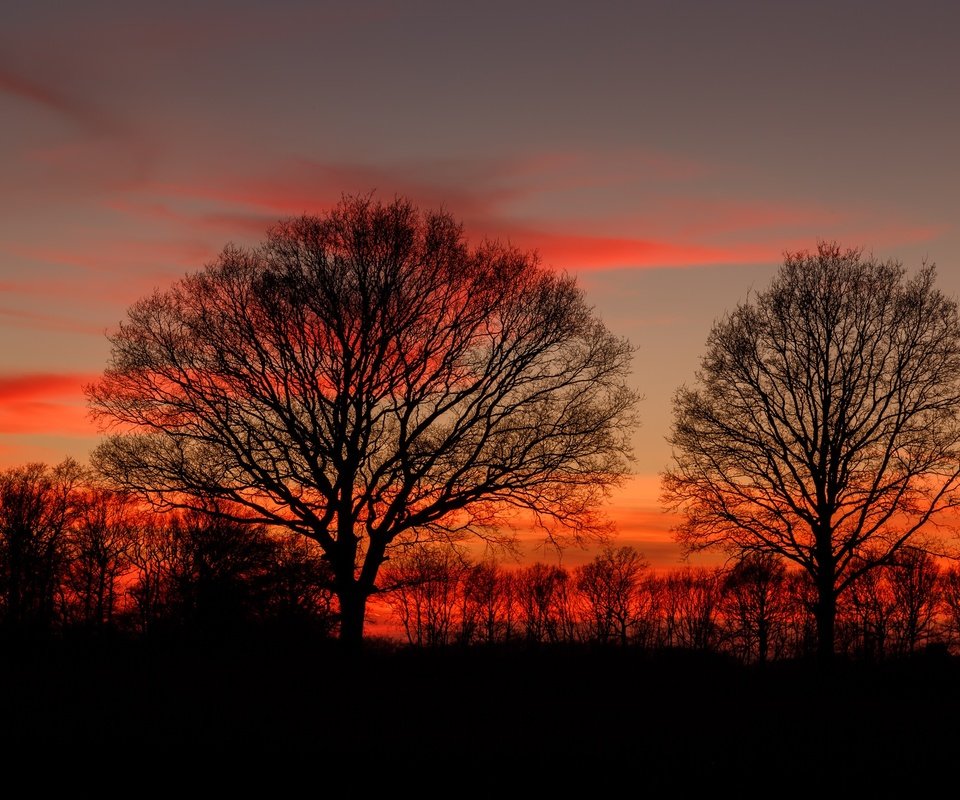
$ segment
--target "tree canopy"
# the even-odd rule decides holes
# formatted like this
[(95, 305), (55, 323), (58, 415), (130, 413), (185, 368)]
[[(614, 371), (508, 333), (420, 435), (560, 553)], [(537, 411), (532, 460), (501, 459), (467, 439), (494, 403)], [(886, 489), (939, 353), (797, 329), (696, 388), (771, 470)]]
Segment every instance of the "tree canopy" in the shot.
[(257, 249), (228, 246), (213, 264), (136, 303), (111, 339), (112, 357), (101, 379), (87, 389), (93, 413), (113, 434), (94, 452), (94, 464), (115, 483), (163, 506), (224, 510), (224, 501), (242, 510), (238, 517), (282, 526), (318, 541), (334, 569), (344, 639), (362, 636), (364, 606), (390, 548), (404, 542), (454, 538), (471, 533), (507, 544), (512, 513), (529, 513), (555, 541), (587, 536), (603, 527), (596, 511), (607, 489), (626, 473), (637, 394), (626, 383), (632, 347), (609, 331), (588, 307), (573, 277), (542, 267), (536, 255), (493, 241), (470, 246), (461, 227), (448, 213), (419, 210), (402, 198), (385, 205), (367, 197), (347, 197), (327, 214), (281, 221)]
[(754, 295), (714, 325), (694, 387), (680, 387), (674, 398), (673, 464), (663, 475), (664, 500), (685, 515), (676, 535), (690, 549), (720, 546), (733, 553), (770, 552), (800, 565), (816, 583), (818, 630), (822, 652), (832, 651), (836, 598), (864, 573), (890, 561), (942, 511), (956, 504), (960, 473), (960, 330), (956, 303), (935, 288), (935, 267), (925, 266), (909, 278), (902, 265), (822, 242), (816, 252), (789, 253), (769, 288)]

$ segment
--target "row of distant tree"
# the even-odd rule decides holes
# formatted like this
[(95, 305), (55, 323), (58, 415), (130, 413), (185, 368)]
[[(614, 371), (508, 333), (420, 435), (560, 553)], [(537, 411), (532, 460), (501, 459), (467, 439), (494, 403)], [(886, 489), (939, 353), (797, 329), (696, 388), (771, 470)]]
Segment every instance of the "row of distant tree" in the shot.
[[(640, 552), (631, 547), (607, 547), (588, 564), (572, 569), (539, 563), (513, 570), (491, 561), (474, 562), (447, 549), (421, 548), (389, 563), (384, 572), (388, 600), (411, 644), (424, 647), (512, 641), (549, 642), (600, 642), (654, 648), (681, 648), (726, 652), (748, 662), (807, 656), (816, 652), (815, 588), (807, 575), (768, 555), (750, 555), (728, 568), (683, 568), (660, 574), (651, 570)], [(869, 659), (909, 654), (933, 645), (960, 647), (960, 568), (942, 568), (932, 556), (920, 549), (905, 549), (890, 564), (865, 573), (841, 599), (838, 617), (838, 652)]]
[[(253, 626), (279, 626), (322, 637), (335, 632), (338, 611), (329, 567), (316, 544), (305, 538), (194, 511), (155, 513), (130, 496), (99, 486), (91, 474), (73, 461), (52, 467), (36, 463), (0, 472), (0, 620), (8, 632), (40, 634), (66, 630), (88, 634), (193, 632), (207, 636), (239, 635)], [(607, 546), (589, 563), (574, 569), (540, 563), (518, 568), (488, 560), (476, 561), (448, 546), (413, 546), (389, 559), (380, 577), (380, 593), (410, 645), (422, 647), (518, 642), (540, 643), (595, 642), (652, 648), (682, 648), (728, 652), (747, 662), (806, 656), (816, 651), (815, 590), (805, 572), (790, 570), (773, 556), (753, 554), (731, 567), (653, 572), (638, 549)], [(960, 649), (960, 567), (945, 568), (922, 549), (906, 548), (888, 565), (865, 573), (842, 598), (838, 618), (838, 651), (867, 659), (907, 654), (934, 644)]]
[(263, 525), (246, 525), (193, 511), (160, 513), (149, 511), (131, 497), (99, 486), (87, 470), (71, 460), (54, 467), (36, 463), (0, 472), (0, 620), (7, 632), (37, 635), (61, 629), (95, 634), (122, 631), (145, 634), (186, 630), (220, 636), (250, 625), (297, 625), (326, 634), (334, 621), (329, 572), (316, 547), (307, 539), (275, 535)]

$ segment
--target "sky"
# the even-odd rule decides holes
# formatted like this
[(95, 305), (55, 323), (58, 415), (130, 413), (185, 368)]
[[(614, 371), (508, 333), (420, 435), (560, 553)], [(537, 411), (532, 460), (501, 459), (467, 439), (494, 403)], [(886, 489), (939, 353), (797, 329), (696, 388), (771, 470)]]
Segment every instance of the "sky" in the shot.
[[(960, 5), (949, 2), (498, 2), (185, 2), (0, 2), (0, 467), (72, 457), (85, 462), (100, 436), (89, 419), (81, 387), (98, 376), (109, 359), (108, 335), (138, 298), (204, 266), (229, 242), (253, 246), (277, 218), (325, 211), (344, 194), (406, 195), (423, 207), (442, 207), (461, 219), (472, 241), (491, 236), (539, 251), (545, 263), (575, 275), (599, 317), (636, 347), (632, 383), (644, 396), (634, 441), (636, 474), (612, 496), (609, 511), (623, 543), (637, 545), (655, 566), (678, 564), (679, 550), (668, 533), (673, 519), (659, 507), (659, 473), (670, 463), (671, 394), (692, 379), (713, 322), (772, 278), (784, 254), (830, 240), (915, 268), (936, 262), (941, 290), (960, 296)], [(591, 554), (574, 552), (564, 563), (578, 563)]]

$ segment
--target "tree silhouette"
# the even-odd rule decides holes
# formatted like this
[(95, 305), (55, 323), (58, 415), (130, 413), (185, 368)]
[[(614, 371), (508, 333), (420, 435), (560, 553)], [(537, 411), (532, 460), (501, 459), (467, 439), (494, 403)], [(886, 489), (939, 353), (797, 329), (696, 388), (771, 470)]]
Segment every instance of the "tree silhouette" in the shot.
[(129, 552), (135, 537), (135, 527), (141, 522), (128, 496), (101, 487), (89, 486), (76, 494), (74, 519), (66, 537), (67, 557), (63, 587), (68, 600), (70, 619), (91, 631), (101, 631), (113, 625), (122, 593), (122, 579), (130, 569)]
[(307, 630), (326, 636), (331, 626), (332, 580), (327, 562), (322, 560), (313, 541), (277, 536), (263, 525), (243, 523), (225, 516), (189, 510), (166, 513), (141, 513), (132, 515), (122, 529), (128, 539), (125, 554), (129, 569), (124, 580), (135, 627), (145, 636), (159, 631), (221, 636), (238, 635), (273, 625), (288, 632)]
[(167, 528), (160, 514), (150, 515), (145, 513), (132, 528), (127, 556), (136, 576), (127, 593), (132, 602), (137, 628), (142, 635), (151, 635), (165, 616), (170, 583), (169, 575), (173, 558)]
[(768, 553), (748, 553), (743, 559), (736, 563), (724, 579), (721, 606), (743, 659), (765, 663), (783, 636), (783, 629), (789, 612), (790, 598), (785, 590), (786, 570), (783, 560)]
[(590, 563), (578, 568), (576, 575), (577, 587), (581, 595), (593, 637), (602, 642), (618, 642), (623, 645), (628, 644), (632, 630), (637, 622), (641, 604), (640, 598), (646, 571), (649, 566), (642, 553), (630, 546), (613, 547), (607, 546)]
[(415, 547), (389, 563), (383, 573), (387, 602), (397, 617), (410, 645), (436, 647), (450, 644), (454, 639), (458, 622), (457, 612), (463, 589), (462, 580), (469, 566), (452, 549), (435, 546)]
[(839, 649), (850, 648), (863, 660), (880, 660), (890, 653), (894, 620), (897, 610), (896, 599), (892, 593), (886, 569), (873, 569), (862, 574), (849, 587), (841, 601), (838, 611), (840, 633), (837, 637)]
[(3, 619), (9, 628), (22, 632), (48, 630), (56, 618), (58, 595), (63, 577), (68, 532), (76, 513), (77, 492), (84, 473), (76, 462), (67, 460), (53, 468), (41, 463), (33, 463), (0, 472), (0, 590), (3, 602)]
[(636, 394), (625, 385), (631, 350), (594, 316), (572, 278), (544, 269), (533, 255), (490, 241), (471, 248), (450, 214), (420, 211), (401, 198), (385, 206), (368, 198), (346, 198), (327, 215), (290, 220), (273, 227), (264, 245), (251, 251), (228, 246), (214, 264), (135, 304), (112, 340), (112, 358), (101, 380), (87, 389), (93, 413), (116, 432), (94, 453), (94, 464), (118, 486), (139, 492), (161, 507), (218, 508), (210, 500), (228, 500), (264, 523), (282, 526), (318, 541), (330, 562), (340, 607), (342, 640), (355, 643), (362, 638), (365, 605), (392, 544), (450, 539), (473, 533), (502, 544), (512, 537), (506, 525), (517, 512), (527, 512), (556, 541), (588, 535), (601, 529), (595, 512), (607, 489), (625, 473)]
[(677, 536), (689, 549), (720, 546), (734, 553), (771, 552), (795, 562), (808, 572), (817, 587), (816, 617), (820, 652), (826, 659), (833, 653), (837, 599), (859, 576), (890, 561), (936, 513), (953, 504), (960, 474), (960, 334), (956, 304), (934, 288), (935, 269), (926, 266), (908, 281), (901, 264), (864, 257), (860, 252), (822, 243), (816, 253), (789, 254), (770, 288), (742, 304), (713, 327), (694, 388), (683, 387), (675, 394), (673, 431), (674, 465), (663, 474), (664, 500), (685, 514)]
[(941, 606), (948, 641), (960, 648), (960, 567), (954, 566), (942, 572), (939, 584)]
[(305, 628), (323, 636), (328, 636), (335, 621), (333, 606), (333, 582), (329, 565), (315, 541), (303, 537), (277, 536), (272, 539), (273, 551), (270, 555), (269, 573), (270, 579), (265, 594), (266, 607), (264, 611), (271, 623), (286, 629), (301, 630)]
[(271, 572), (274, 565), (275, 548), (264, 525), (246, 524), (200, 512), (189, 510), (183, 513), (169, 515), (165, 522), (168, 550), (165, 603), (173, 621), (190, 629), (207, 634), (214, 633), (219, 635), (249, 624), (259, 610), (266, 607), (273, 582)]
[(461, 625), (460, 640), (465, 643), (480, 643), (489, 644), (510, 639), (513, 634), (514, 583), (511, 575), (491, 558), (469, 566), (463, 578), (461, 606)]
[(667, 604), (671, 617), (668, 626), (672, 636), (668, 643), (672, 646), (677, 646), (705, 651), (715, 649), (719, 633), (719, 616), (722, 581), (718, 570), (688, 567), (672, 571), (663, 579), (663, 590), (668, 599)]
[(897, 612), (894, 621), (894, 627), (897, 638), (897, 649), (901, 654), (914, 652), (932, 638), (936, 626), (938, 609), (940, 605), (940, 571), (935, 559), (927, 552), (919, 548), (905, 547), (897, 555), (894, 561), (885, 568), (889, 575), (892, 593), (896, 601)]

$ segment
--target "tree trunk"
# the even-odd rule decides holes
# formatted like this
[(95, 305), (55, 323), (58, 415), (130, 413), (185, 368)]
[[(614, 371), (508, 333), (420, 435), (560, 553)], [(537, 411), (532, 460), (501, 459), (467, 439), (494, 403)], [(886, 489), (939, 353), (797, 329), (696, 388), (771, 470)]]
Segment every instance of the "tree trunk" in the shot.
[(815, 608), (815, 615), (817, 626), (817, 659), (822, 664), (828, 664), (832, 662), (834, 654), (835, 637), (836, 599), (832, 579), (827, 586), (823, 580), (818, 587), (818, 596)]
[(363, 641), (364, 623), (367, 597), (358, 584), (351, 581), (349, 585), (338, 587), (337, 592), (340, 608), (340, 617), (339, 640), (347, 649), (358, 649)]
[(814, 611), (817, 628), (817, 660), (822, 665), (827, 665), (833, 662), (835, 643), (836, 596), (835, 590), (836, 578), (836, 563), (832, 546), (832, 531), (827, 524), (823, 524), (815, 529), (817, 571), (815, 576), (817, 592), (817, 599)]

